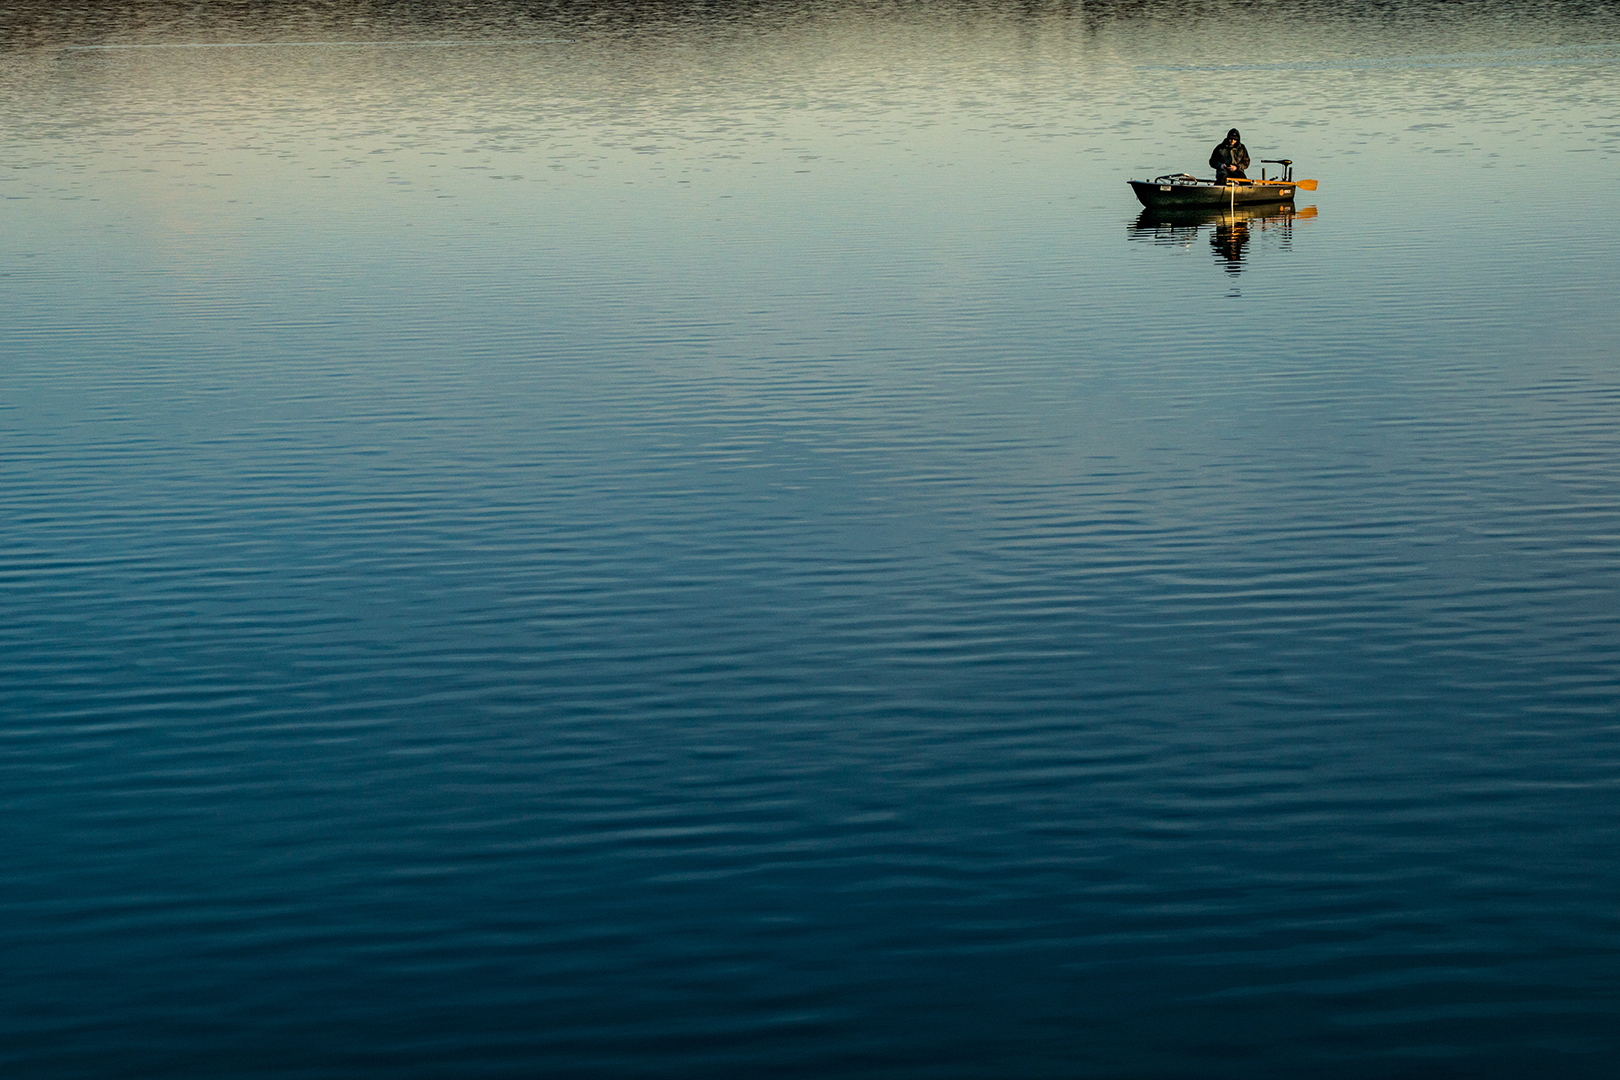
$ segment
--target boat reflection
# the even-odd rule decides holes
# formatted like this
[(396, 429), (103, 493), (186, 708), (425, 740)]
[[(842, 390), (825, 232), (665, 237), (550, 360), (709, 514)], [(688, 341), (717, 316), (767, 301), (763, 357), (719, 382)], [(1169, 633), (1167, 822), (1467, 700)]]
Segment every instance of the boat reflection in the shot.
[(1209, 228), (1208, 239), (1214, 258), (1230, 274), (1242, 273), (1247, 249), (1257, 234), (1271, 234), (1278, 249), (1291, 248), (1293, 223), (1317, 217), (1316, 206), (1298, 208), (1289, 203), (1215, 211), (1198, 209), (1189, 210), (1145, 209), (1128, 229), (1128, 239), (1188, 249), (1197, 241), (1201, 232)]

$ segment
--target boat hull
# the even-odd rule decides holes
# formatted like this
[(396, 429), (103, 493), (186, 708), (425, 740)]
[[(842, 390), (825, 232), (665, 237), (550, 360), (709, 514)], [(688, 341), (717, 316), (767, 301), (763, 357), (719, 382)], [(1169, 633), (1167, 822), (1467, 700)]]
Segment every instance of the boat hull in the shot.
[(1297, 187), (1291, 182), (1256, 181), (1248, 183), (1217, 184), (1209, 181), (1156, 181), (1129, 181), (1141, 204), (1151, 209), (1183, 208), (1188, 209), (1203, 208), (1216, 209), (1224, 207), (1292, 202)]

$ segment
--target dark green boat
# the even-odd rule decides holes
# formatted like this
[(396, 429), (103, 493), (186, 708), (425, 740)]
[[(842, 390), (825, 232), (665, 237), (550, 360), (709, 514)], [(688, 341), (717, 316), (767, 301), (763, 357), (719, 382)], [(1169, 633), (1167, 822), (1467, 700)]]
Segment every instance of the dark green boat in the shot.
[(1293, 180), (1290, 159), (1265, 159), (1263, 164), (1281, 164), (1285, 170), (1282, 179), (1267, 179), (1263, 171), (1261, 180), (1237, 179), (1222, 181), (1200, 179), (1187, 174), (1172, 174), (1145, 181), (1129, 181), (1141, 204), (1149, 209), (1196, 208), (1219, 209), (1258, 204), (1292, 202), (1297, 190), (1315, 191), (1318, 183), (1314, 180)]

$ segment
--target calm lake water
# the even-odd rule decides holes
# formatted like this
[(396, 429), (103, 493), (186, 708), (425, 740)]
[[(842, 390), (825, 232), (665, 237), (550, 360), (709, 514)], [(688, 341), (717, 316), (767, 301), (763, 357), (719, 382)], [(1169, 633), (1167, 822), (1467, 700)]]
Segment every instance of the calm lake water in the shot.
[[(7, 1077), (1611, 1077), (1620, 1035), (1620, 9), (1586, 4), (1137, 3), (49, 4), (20, 2), (0, 14), (0, 1065)], [(1288, 157), (1321, 185), (1286, 213), (1205, 223), (1143, 219), (1125, 180), (1193, 171), (1232, 125), (1257, 159)]]

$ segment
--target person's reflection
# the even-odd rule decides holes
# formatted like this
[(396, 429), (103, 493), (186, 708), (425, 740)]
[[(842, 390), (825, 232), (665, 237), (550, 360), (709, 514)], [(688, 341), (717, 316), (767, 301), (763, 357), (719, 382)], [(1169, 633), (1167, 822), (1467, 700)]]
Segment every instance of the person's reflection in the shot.
[(1239, 274), (1242, 269), (1243, 250), (1251, 237), (1247, 219), (1235, 217), (1222, 217), (1212, 234), (1210, 242), (1218, 261), (1224, 258), (1226, 271), (1230, 274)]

